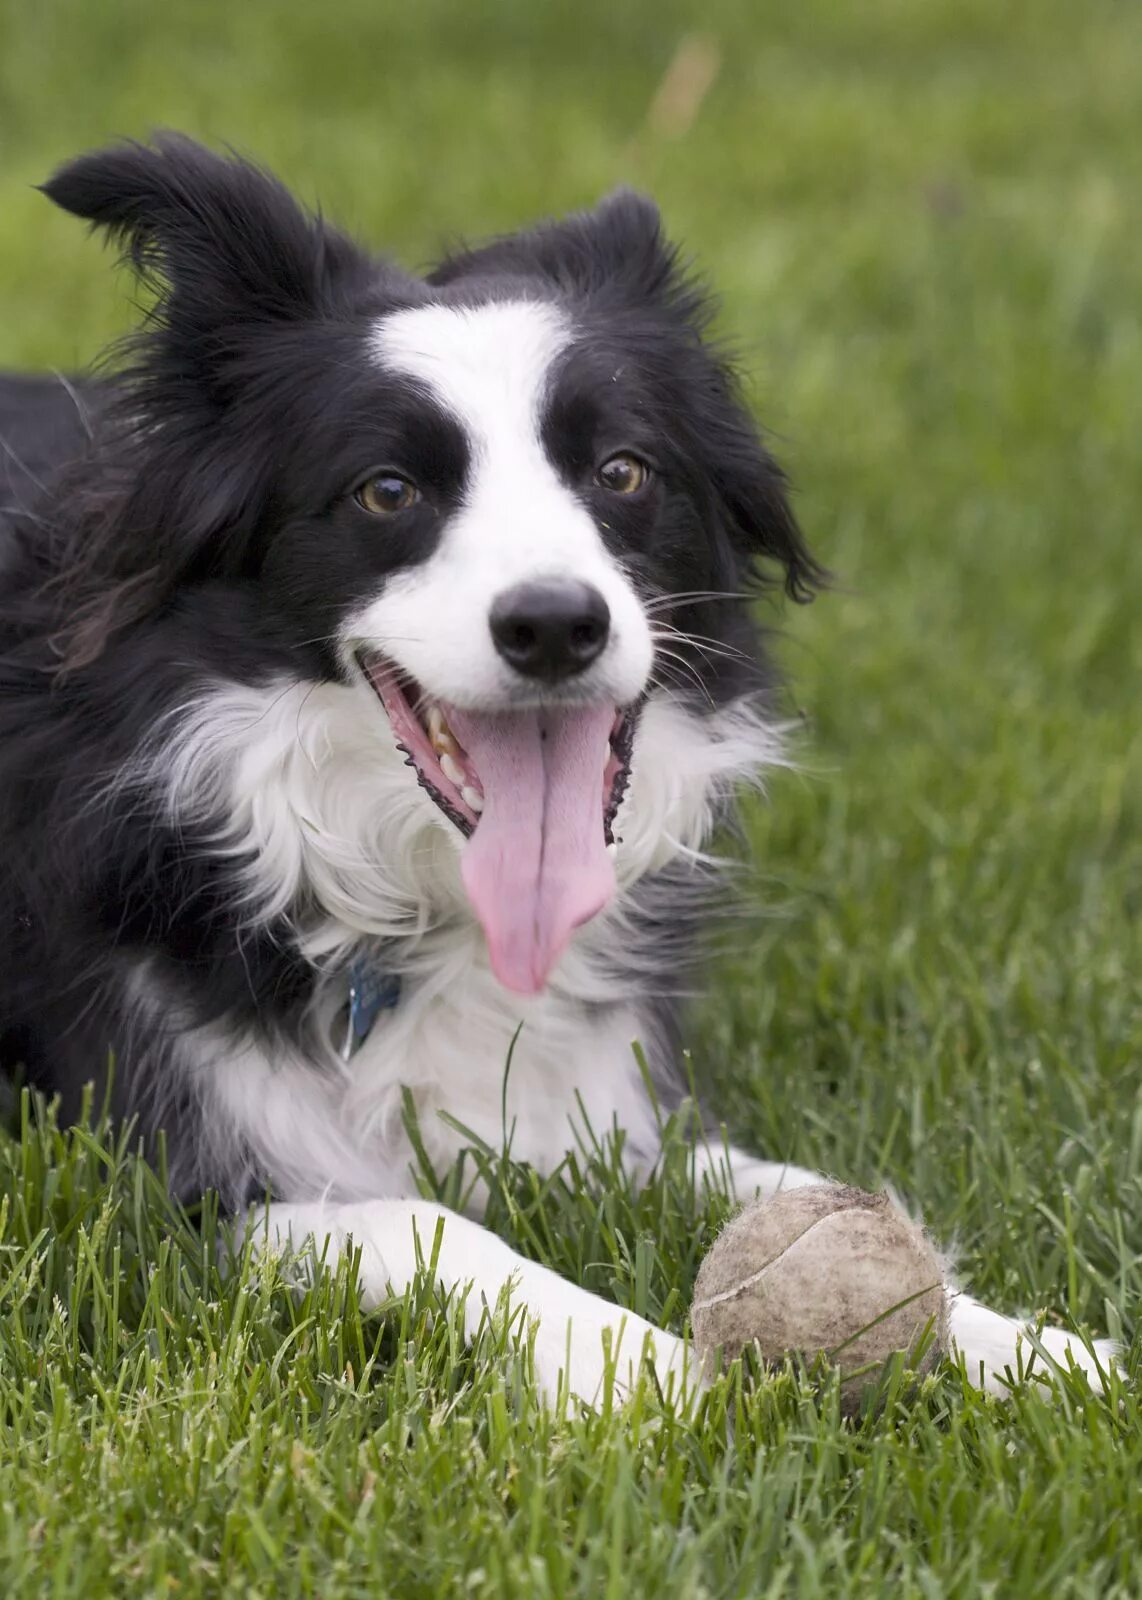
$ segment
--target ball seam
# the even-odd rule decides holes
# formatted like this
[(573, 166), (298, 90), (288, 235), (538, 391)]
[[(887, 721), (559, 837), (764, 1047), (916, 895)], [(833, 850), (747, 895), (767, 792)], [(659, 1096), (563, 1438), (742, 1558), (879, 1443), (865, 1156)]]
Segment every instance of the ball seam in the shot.
[(732, 1287), (692, 1303), (691, 1312), (707, 1310), (717, 1305), (726, 1303), (755, 1286), (768, 1271), (783, 1259), (785, 1255), (824, 1222), (839, 1213), (833, 1212), (824, 1217), (816, 1218), (777, 1253), (751, 1274)]

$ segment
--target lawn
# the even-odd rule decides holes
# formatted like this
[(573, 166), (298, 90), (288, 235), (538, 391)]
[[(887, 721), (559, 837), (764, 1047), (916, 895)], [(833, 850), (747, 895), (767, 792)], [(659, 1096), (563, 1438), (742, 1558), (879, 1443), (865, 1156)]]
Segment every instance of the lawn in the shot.
[[(757, 916), (725, 953), (687, 1033), (694, 1070), (740, 1143), (871, 1186), (888, 1176), (920, 1204), (982, 1297), (1123, 1338), (1127, 1374), (1140, 1379), (1142, 1262), (1142, 411), (1142, 8), (1061, 0), (707, 0), (685, 72), (662, 82), (698, 10), (675, 0), (290, 5), (0, 0), (0, 364), (73, 367), (128, 323), (131, 307), (100, 248), (30, 188), (69, 152), (164, 123), (254, 152), (362, 237), (416, 264), (449, 242), (585, 203), (621, 180), (647, 188), (723, 294), (722, 329), (742, 353), (754, 398), (796, 480), (801, 518), (838, 583), (811, 608), (773, 615), (794, 706), (805, 715), (800, 764), (746, 812)], [(347, 1267), (299, 1295), (273, 1266), (218, 1272), (214, 1217), (181, 1218), (115, 1131), (57, 1133), (27, 1104), (0, 1143), (0, 1591), (7, 1595), (490, 1596), (1136, 1595), (1142, 1582), (1142, 1433), (1136, 1387), (1095, 1399), (1080, 1380), (983, 1400), (951, 1368), (854, 1425), (791, 1372), (761, 1383), (735, 1371), (690, 1425), (645, 1394), (628, 1410), (556, 1422), (530, 1398), (523, 1352), (491, 1329), (470, 1353), (428, 1287), (381, 1319), (363, 1314)], [(489, 1155), (493, 1225), (522, 1250), (680, 1328), (697, 1265), (727, 1207), (723, 1196), (694, 1192), (680, 1145), (644, 1193), (623, 1187), (606, 1138), (547, 1185)]]

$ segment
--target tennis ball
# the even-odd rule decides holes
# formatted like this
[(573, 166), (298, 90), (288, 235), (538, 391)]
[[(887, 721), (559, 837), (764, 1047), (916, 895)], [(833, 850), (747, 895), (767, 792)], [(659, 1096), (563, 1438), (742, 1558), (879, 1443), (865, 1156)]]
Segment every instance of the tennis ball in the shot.
[(863, 1390), (876, 1383), (882, 1366), (895, 1352), (911, 1352), (930, 1328), (930, 1340), (917, 1369), (926, 1373), (948, 1349), (948, 1309), (942, 1262), (922, 1231), (891, 1202), (890, 1197), (832, 1183), (793, 1189), (748, 1205), (730, 1220), (703, 1261), (696, 1282), (690, 1318), (697, 1352), (712, 1369), (718, 1350), (729, 1361), (754, 1342), (768, 1364), (792, 1354), (810, 1363), (822, 1355), (842, 1371), (841, 1406), (849, 1414), (858, 1411)]

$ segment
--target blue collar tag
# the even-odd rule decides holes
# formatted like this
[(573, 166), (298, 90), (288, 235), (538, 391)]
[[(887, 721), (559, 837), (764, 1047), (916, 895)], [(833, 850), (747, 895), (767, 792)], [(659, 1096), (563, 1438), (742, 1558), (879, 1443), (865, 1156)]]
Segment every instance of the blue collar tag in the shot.
[(369, 1035), (381, 1010), (393, 1010), (399, 1003), (401, 992), (400, 976), (380, 972), (366, 958), (358, 957), (350, 964), (346, 1031), (341, 1050), (342, 1061), (349, 1061)]

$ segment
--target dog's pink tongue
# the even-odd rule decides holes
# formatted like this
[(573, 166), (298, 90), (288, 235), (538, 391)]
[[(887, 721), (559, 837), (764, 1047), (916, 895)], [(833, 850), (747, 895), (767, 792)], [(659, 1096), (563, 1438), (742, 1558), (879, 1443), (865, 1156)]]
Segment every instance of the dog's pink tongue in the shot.
[(605, 847), (602, 798), (604, 770), (616, 708), (603, 706), (514, 713), (468, 713), (449, 707), (446, 716), (482, 783), (485, 806), (461, 859), (462, 879), (487, 939), (493, 971), (504, 986), (521, 994), (541, 991), (575, 929), (602, 910), (614, 891), (614, 872)]

